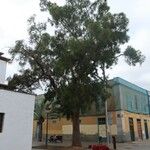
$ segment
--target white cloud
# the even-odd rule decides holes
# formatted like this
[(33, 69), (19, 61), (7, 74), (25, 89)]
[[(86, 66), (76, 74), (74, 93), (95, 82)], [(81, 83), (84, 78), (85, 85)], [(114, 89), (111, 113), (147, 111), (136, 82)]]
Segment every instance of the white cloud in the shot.
[(149, 50), (150, 46), (149, 43), (150, 27), (149, 29), (150, 23), (150, 8), (149, 10), (150, 1), (142, 0), (134, 0), (130, 1), (128, 0), (124, 1), (116, 0), (111, 0), (110, 3), (112, 7), (111, 7), (112, 12), (118, 12), (122, 11), (126, 14), (129, 19), (129, 29), (130, 40), (128, 44), (131, 45), (137, 49), (140, 49), (145, 56), (146, 56), (146, 60), (143, 64), (142, 66), (131, 67), (124, 63), (123, 60), (120, 60), (118, 66), (113, 69), (115, 70), (111, 70), (109, 73), (111, 77), (119, 76), (131, 82), (132, 82), (150, 90), (150, 79), (149, 81), (150, 75), (150, 71), (149, 67), (150, 61), (150, 55)]

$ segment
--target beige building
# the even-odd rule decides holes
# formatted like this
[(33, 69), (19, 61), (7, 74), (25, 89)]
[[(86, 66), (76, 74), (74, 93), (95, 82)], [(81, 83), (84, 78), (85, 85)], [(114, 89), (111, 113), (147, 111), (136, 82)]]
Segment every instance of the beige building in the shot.
[[(108, 132), (109, 138), (113, 135), (115, 135), (117, 139), (117, 141), (122, 142), (140, 140), (148, 139), (150, 136), (150, 117), (149, 96), (148, 91), (131, 83), (120, 78), (114, 78), (112, 81), (112, 95), (110, 99), (108, 101)], [(100, 102), (98, 107), (97, 103), (95, 107), (91, 107), (93, 111), (89, 112), (85, 115), (81, 115), (80, 120), (80, 130), (82, 139), (87, 140), (91, 140), (98, 141), (98, 137), (101, 137), (102, 140), (106, 140), (106, 124), (105, 115), (101, 115), (105, 113), (104, 105)], [(59, 135), (63, 135), (63, 138), (70, 138), (72, 134), (72, 122), (64, 118), (60, 118), (62, 119), (49, 119), (48, 124), (48, 134), (50, 135), (55, 134)], [(46, 120), (44, 123), (44, 127), (43, 134), (45, 134), (45, 132)]]

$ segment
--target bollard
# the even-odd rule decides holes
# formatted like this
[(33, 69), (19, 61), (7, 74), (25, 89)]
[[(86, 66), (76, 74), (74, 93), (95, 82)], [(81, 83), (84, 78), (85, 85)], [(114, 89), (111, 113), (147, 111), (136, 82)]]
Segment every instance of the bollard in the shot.
[(115, 136), (112, 136), (112, 138), (113, 146), (114, 150), (116, 150), (116, 140)]

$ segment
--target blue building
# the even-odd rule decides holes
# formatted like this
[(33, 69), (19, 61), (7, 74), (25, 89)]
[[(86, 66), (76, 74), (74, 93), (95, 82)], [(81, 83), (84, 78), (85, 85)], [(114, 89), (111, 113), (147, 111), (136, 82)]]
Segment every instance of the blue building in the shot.
[(150, 92), (138, 86), (118, 77), (117, 77), (112, 80), (111, 79), (112, 92), (112, 96), (108, 101), (108, 109), (110, 114), (115, 116), (113, 122), (117, 123), (116, 124), (116, 132), (117, 140), (121, 142), (148, 139), (150, 135)]

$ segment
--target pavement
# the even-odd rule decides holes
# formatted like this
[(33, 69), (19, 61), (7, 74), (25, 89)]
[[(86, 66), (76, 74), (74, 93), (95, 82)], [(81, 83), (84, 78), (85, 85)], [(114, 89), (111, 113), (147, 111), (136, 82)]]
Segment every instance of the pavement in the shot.
[(150, 140), (147, 140), (143, 141), (139, 141), (127, 143), (118, 143), (117, 146), (117, 150), (150, 150)]
[[(117, 143), (117, 150), (150, 150), (150, 140), (146, 140), (144, 141), (139, 141), (127, 143)], [(57, 146), (57, 148), (56, 148), (58, 150), (59, 148), (58, 146), (70, 146), (71, 144), (71, 142), (69, 141), (65, 141), (62, 143), (49, 143), (49, 146), (53, 146), (51, 147)], [(84, 142), (82, 143), (83, 147), (85, 147), (87, 150), (88, 145), (92, 144), (96, 144), (97, 143), (89, 142)], [(35, 142), (34, 141), (33, 146), (37, 146), (44, 145), (44, 143), (40, 142), (41, 143), (37, 142)], [(109, 146), (112, 150), (113, 150), (113, 147), (111, 143)], [(37, 149), (33, 148), (32, 150), (45, 150), (43, 149)], [(55, 150), (55, 149), (54, 147), (53, 149)]]

